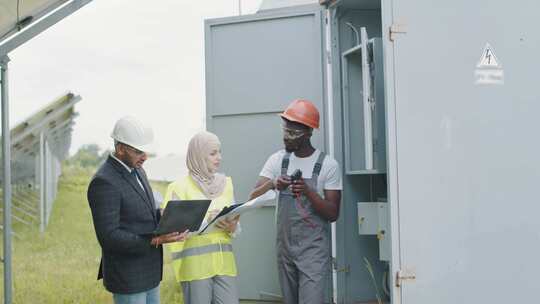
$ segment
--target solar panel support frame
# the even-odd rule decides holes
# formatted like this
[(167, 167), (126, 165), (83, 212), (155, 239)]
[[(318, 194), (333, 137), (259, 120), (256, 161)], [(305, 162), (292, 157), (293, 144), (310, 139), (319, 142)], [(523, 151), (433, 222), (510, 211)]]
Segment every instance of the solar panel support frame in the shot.
[(12, 244), (11, 233), (12, 229), (11, 224), (11, 172), (10, 168), (11, 164), (11, 141), (9, 121), (9, 106), (8, 73), (8, 67), (9, 57), (5, 55), (0, 57), (0, 80), (1, 108), (2, 130), (2, 141), (3, 181), (3, 200), (4, 204), (3, 208), (3, 249), (4, 255), (3, 259), (4, 273), (4, 303), (12, 303)]
[(73, 13), (93, 0), (73, 0), (67, 2), (44, 16), (35, 21), (16, 34), (8, 37), (5, 41), (0, 41), (0, 56), (9, 54), (13, 50), (20, 46), (47, 29)]

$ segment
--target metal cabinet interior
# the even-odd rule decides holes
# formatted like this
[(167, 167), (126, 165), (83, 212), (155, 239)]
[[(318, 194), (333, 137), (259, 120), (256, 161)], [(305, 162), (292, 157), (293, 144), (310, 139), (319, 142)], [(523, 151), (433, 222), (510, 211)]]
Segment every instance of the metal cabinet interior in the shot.
[[(335, 120), (335, 143), (336, 157), (343, 168), (343, 192), (340, 218), (337, 224), (337, 303), (361, 303), (375, 300), (378, 293), (383, 300), (388, 298), (383, 292), (382, 279), (388, 278), (389, 242), (391, 238), (389, 231), (385, 233), (384, 243), (380, 241), (375, 234), (359, 234), (358, 211), (357, 202), (377, 202), (379, 198), (387, 198), (385, 135), (385, 109), (383, 64), (380, 39), (370, 40), (374, 51), (372, 60), (377, 61), (375, 70), (369, 71), (376, 78), (371, 83), (378, 88), (373, 90), (376, 99), (381, 105), (376, 107), (372, 117), (372, 127), (378, 133), (372, 133), (373, 138), (378, 138), (382, 147), (377, 146), (373, 151), (380, 150), (381, 154), (373, 153), (374, 167), (380, 170), (367, 170), (363, 162), (365, 147), (363, 137), (364, 129), (362, 96), (361, 59), (360, 53), (354, 54), (351, 58), (353, 64), (349, 66), (356, 73), (351, 77), (344, 77), (343, 54), (357, 46), (361, 39), (357, 37), (350, 25), (358, 30), (365, 27), (366, 37), (382, 37), (380, 1), (339, 1), (330, 7), (331, 23), (331, 54), (333, 82), (333, 93)], [(365, 264), (365, 260), (371, 262), (375, 284)], [(378, 221), (378, 214), (373, 215)]]
[(390, 261), (391, 253), (390, 249), (389, 226), (389, 219), (388, 202), (357, 202), (358, 218), (358, 233), (361, 235), (375, 235), (379, 241), (379, 259), (382, 261)]
[[(361, 27), (357, 36), (358, 44), (342, 53), (342, 73), (343, 109), (345, 166), (346, 174), (364, 174), (385, 173), (386, 167), (384, 92), (383, 77), (382, 44), (380, 38), (368, 39), (366, 28)], [(347, 22), (353, 31), (359, 31), (352, 24)]]

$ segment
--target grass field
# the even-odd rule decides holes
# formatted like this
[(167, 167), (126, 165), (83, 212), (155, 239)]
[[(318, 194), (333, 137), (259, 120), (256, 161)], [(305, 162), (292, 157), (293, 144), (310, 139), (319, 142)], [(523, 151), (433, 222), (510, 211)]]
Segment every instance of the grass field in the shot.
[[(20, 239), (13, 238), (13, 276), (14, 284), (13, 297), (14, 303), (50, 304), (67, 303), (112, 303), (111, 295), (105, 291), (101, 281), (96, 280), (100, 256), (100, 249), (96, 239), (92, 223), (91, 214), (86, 197), (86, 192), (91, 173), (80, 170), (66, 170), (60, 181), (58, 196), (55, 203), (48, 228), (44, 234), (40, 234), (38, 226), (32, 227), (22, 226), (14, 222), (14, 231), (19, 235)], [(179, 295), (170, 265), (166, 264), (164, 268), (164, 278), (161, 285), (161, 303), (179, 303)], [(153, 183), (154, 190), (164, 191), (166, 185), (162, 183)], [(169, 263), (168, 255), (165, 254), (166, 263)]]

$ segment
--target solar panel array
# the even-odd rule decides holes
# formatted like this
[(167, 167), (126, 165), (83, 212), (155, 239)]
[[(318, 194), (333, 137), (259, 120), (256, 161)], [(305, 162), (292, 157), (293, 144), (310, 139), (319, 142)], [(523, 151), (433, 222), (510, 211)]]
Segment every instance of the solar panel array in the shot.
[(11, 129), (11, 154), (12, 160), (11, 164), (12, 176), (12, 221), (27, 225), (39, 226), (41, 231), (44, 231), (49, 219), (57, 192), (59, 177), (61, 173), (61, 161), (67, 158), (71, 142), (72, 129), (74, 121), (78, 114), (75, 110), (75, 104), (81, 100), (80, 96), (68, 93), (47, 105)]

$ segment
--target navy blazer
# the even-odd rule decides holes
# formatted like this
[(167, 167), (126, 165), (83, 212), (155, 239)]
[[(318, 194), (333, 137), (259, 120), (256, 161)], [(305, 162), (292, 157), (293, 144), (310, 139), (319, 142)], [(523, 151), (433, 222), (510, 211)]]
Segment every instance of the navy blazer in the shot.
[(151, 246), (151, 234), (156, 228), (159, 221), (159, 214), (156, 210), (152, 190), (143, 169), (135, 169), (145, 190), (141, 188), (134, 175), (130, 174), (123, 165), (113, 158), (109, 156), (92, 179), (89, 186), (87, 195), (92, 214), (94, 226), (97, 238), (102, 250), (102, 256), (99, 270), (98, 279), (103, 278), (104, 285), (109, 292), (123, 294), (143, 292), (158, 286), (162, 278), (163, 256), (161, 246)]

